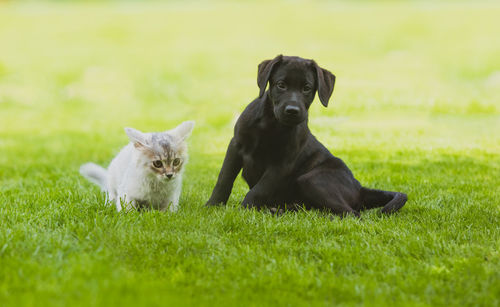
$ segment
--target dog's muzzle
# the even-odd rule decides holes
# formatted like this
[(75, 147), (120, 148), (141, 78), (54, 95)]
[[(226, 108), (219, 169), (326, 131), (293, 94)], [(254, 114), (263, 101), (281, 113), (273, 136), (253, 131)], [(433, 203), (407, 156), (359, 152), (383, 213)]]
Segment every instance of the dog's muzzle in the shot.
[(279, 116), (276, 116), (279, 121), (283, 124), (290, 126), (298, 125), (300, 123), (304, 120), (304, 118), (302, 110), (297, 106), (291, 105), (287, 105), (280, 112)]
[(300, 108), (296, 106), (293, 106), (290, 105), (286, 106), (284, 111), (287, 116), (293, 117), (297, 117), (300, 113)]

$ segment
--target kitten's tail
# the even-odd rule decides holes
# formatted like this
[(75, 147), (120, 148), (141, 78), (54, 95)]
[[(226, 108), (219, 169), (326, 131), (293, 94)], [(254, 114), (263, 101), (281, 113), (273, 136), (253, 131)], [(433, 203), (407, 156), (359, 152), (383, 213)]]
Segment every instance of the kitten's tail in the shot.
[(90, 181), (100, 186), (103, 191), (107, 191), (107, 170), (102, 167), (94, 163), (85, 163), (87, 164), (83, 164), (80, 168), (80, 174), (87, 178)]

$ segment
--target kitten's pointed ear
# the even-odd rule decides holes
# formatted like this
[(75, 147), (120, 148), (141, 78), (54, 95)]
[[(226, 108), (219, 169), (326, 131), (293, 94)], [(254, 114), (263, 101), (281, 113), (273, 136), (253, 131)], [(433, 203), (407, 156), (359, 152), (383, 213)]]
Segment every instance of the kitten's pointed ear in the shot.
[(281, 61), (283, 57), (282, 55), (277, 55), (274, 59), (270, 60), (266, 60), (262, 62), (258, 65), (258, 70), (257, 83), (260, 90), (259, 93), (259, 98), (261, 98), (264, 94), (272, 71), (274, 66)]
[(174, 134), (183, 140), (187, 139), (190, 135), (194, 127), (195, 123), (194, 121), (185, 121), (178, 126), (172, 130), (171, 129), (170, 133)]
[(326, 107), (328, 106), (328, 103), (333, 91), (336, 77), (329, 71), (318, 66), (316, 62), (312, 61), (316, 71), (317, 81), (317, 89), (319, 98), (322, 104)]
[(131, 142), (133, 143), (136, 148), (145, 147), (147, 147), (147, 139), (145, 134), (140, 131), (133, 128), (128, 127), (124, 129)]

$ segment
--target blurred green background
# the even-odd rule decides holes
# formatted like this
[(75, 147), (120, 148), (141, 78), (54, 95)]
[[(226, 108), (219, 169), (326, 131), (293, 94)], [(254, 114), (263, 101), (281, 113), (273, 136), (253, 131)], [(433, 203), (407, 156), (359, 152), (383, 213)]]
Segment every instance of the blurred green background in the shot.
[[(499, 281), (500, 113), (500, 3), (496, 1), (235, 1), (148, 1), (76, 2), (0, 1), (0, 299), (14, 305), (105, 305), (114, 299), (129, 304), (191, 298), (191, 304), (221, 302), (234, 304), (385, 303), (421, 305), (498, 305)], [(279, 219), (235, 209), (206, 211), (201, 207), (211, 192), (238, 114), (257, 96), (257, 64), (278, 54), (295, 55), (313, 59), (338, 77), (328, 109), (315, 102), (310, 109), (310, 129), (333, 153), (346, 161), (363, 185), (408, 193), (410, 199), (399, 215), (384, 220), (366, 212), (363, 222), (327, 219), (317, 212), (291, 214)], [(79, 165), (89, 160), (106, 165), (127, 140), (122, 127), (131, 126), (144, 131), (164, 131), (190, 118), (197, 123), (190, 141), (190, 160), (186, 172), (181, 212), (177, 215), (118, 215), (102, 207), (104, 197), (78, 174)], [(229, 204), (236, 206), (248, 189), (238, 178)]]
[(161, 121), (194, 117), (201, 125), (230, 118), (234, 112), (239, 112), (257, 93), (255, 77), (257, 64), (278, 54), (295, 55), (314, 59), (338, 77), (331, 109), (314, 108), (312, 118), (319, 116), (343, 116), (382, 111), (447, 115), (474, 115), (497, 114), (500, 91), (500, 41), (497, 37), (499, 7), (496, 3), (366, 2), (285, 2), (256, 3), (184, 2), (161, 3), (155, 2), (67, 3), (7, 3), (0, 7), (0, 99), (2, 109), (12, 115), (2, 119), (2, 124), (12, 130), (66, 130), (104, 127), (102, 122), (112, 121), (114, 126), (122, 126), (133, 121), (157, 119)]

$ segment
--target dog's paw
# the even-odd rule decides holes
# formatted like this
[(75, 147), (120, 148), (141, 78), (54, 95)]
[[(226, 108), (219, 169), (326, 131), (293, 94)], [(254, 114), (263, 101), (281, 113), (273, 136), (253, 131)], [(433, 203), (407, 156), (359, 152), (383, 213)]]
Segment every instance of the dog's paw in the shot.
[(395, 197), (380, 210), (381, 213), (386, 214), (390, 214), (394, 213), (403, 207), (407, 201), (407, 195), (403, 193), (398, 192)]
[(270, 207), (270, 210), (271, 214), (277, 216), (281, 216), (284, 212), (284, 210), (282, 209), (280, 209), (272, 207), (271, 209)]

